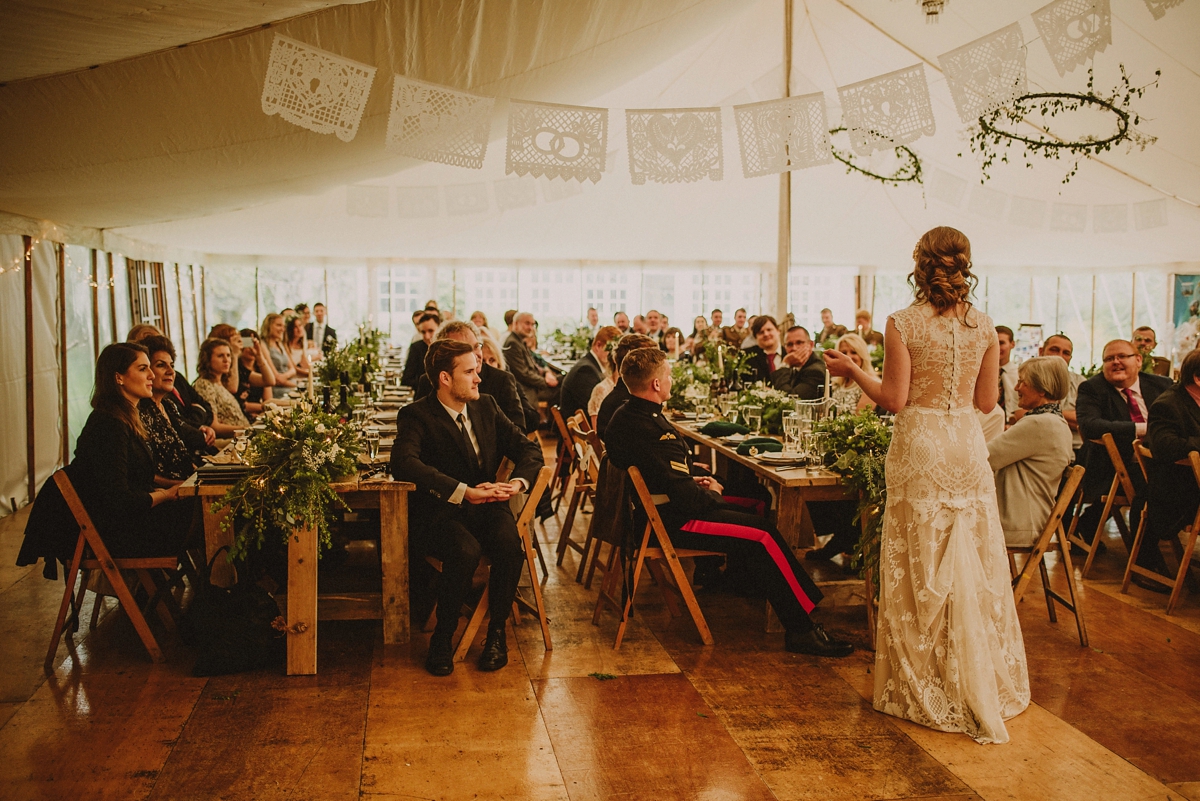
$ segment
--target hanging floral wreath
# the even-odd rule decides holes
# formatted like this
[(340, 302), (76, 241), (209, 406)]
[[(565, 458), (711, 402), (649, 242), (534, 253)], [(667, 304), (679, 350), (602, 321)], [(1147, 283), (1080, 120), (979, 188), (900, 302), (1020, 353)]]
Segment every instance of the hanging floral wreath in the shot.
[[(877, 173), (854, 162), (852, 154), (836, 149), (831, 143), (830, 152), (834, 159), (846, 166), (847, 174), (858, 173), (887, 185), (898, 186), (907, 183), (923, 184), (922, 162), (914, 151), (903, 145), (897, 146), (894, 150), (895, 155), (902, 163), (890, 176)], [(839, 127), (828, 131), (831, 136), (847, 131), (846, 127)]]
[[(1018, 143), (1022, 145), (1026, 166), (1032, 168), (1032, 157), (1036, 155), (1048, 159), (1072, 158), (1073, 163), (1061, 182), (1066, 184), (1078, 171), (1080, 159), (1099, 155), (1122, 143), (1142, 149), (1156, 141), (1155, 137), (1144, 134), (1136, 129), (1141, 119), (1131, 108), (1133, 99), (1142, 97), (1147, 89), (1157, 86), (1161, 71), (1155, 71), (1156, 81), (1144, 86), (1133, 86), (1124, 67), (1120, 65), (1121, 80), (1109, 95), (1095, 93), (1093, 71), (1089, 67), (1086, 93), (1081, 94), (1065, 92), (1045, 92), (1025, 94), (981, 116), (971, 132), (970, 144), (972, 152), (981, 155), (982, 183), (990, 178), (990, 169), (997, 162), (1009, 163), (1008, 148)], [(1086, 108), (1108, 112), (1116, 118), (1115, 132), (1103, 137), (1086, 136), (1073, 141), (1061, 139), (1050, 132), (1045, 120), (1078, 111)], [(1023, 136), (1007, 129), (1028, 121), (1045, 135)]]

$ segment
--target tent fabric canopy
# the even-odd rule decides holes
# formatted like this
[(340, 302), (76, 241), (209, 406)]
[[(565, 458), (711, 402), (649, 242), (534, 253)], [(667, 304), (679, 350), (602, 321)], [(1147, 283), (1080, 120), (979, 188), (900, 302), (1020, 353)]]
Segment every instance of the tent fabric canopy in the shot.
[[(309, 12), (274, 26), (74, 72), (0, 87), (0, 210), (26, 218), (102, 230), (126, 252), (171, 248), (252, 261), (261, 255), (293, 258), (552, 259), (775, 262), (779, 181), (773, 176), (743, 179), (731, 106), (782, 96), (783, 0), (601, 0), (513, 3), (376, 1)], [(984, 187), (936, 57), (1015, 21), (1024, 29), (1031, 91), (1083, 91), (1086, 67), (1059, 76), (1029, 17), (1046, 0), (954, 0), (932, 26), (914, 3), (875, 0), (794, 0), (792, 95), (823, 91), (831, 125), (841, 122), (837, 87), (924, 62), (938, 130), (911, 145), (924, 164), (925, 185), (888, 188), (835, 164), (797, 171), (792, 178), (793, 261), (903, 269), (916, 237), (934, 224), (956, 225), (972, 236), (976, 261), (990, 266), (1083, 269), (1176, 265), (1200, 258), (1200, 3), (1183, 3), (1156, 21), (1141, 0), (1112, 0), (1113, 43), (1094, 58), (1097, 89), (1114, 87), (1122, 64), (1138, 85), (1163, 77), (1134, 107), (1155, 143), (1143, 151), (1114, 150), (1084, 164), (1065, 186), (1066, 162), (1035, 159), (1029, 170), (1014, 150)], [(378, 68), (358, 135), (348, 144), (263, 114), (259, 97), (275, 32)], [(418, 162), (383, 149), (393, 73), (497, 98), (489, 146), (482, 171)], [(598, 184), (578, 186), (505, 176), (504, 138), (510, 98), (610, 108), (607, 168)], [(623, 108), (723, 107), (725, 179), (683, 185), (634, 185), (629, 177)], [(6, 41), (2, 72), (34, 74), (54, 62), (35, 31)], [(109, 53), (154, 50), (185, 27), (181, 15), (124, 42), (109, 42)], [(251, 21), (214, 2), (198, 3), (197, 39)], [(436, 217), (403, 216), (401, 199), (415, 188), (436, 193)], [(360, 186), (384, 187), (381, 216), (364, 216), (352, 201)], [(1067, 133), (1105, 132), (1114, 121), (1098, 114), (1063, 122)], [(264, 18), (310, 10), (321, 3), (272, 3), (257, 12)], [(1076, 214), (1081, 206), (1088, 222), (1083, 231), (1055, 230), (1055, 213)], [(54, 16), (18, 13), (16, 22), (46, 32)], [(1140, 226), (1136, 204), (1158, 200), (1151, 227)], [(513, 182), (531, 205), (500, 207)], [(1127, 222), (1125, 232), (1104, 232), (1097, 223), (1116, 214)], [(68, 42), (87, 22), (59, 15)], [(21, 62), (11, 56), (16, 41), (32, 52)], [(1017, 213), (1041, 208), (1037, 228)], [(863, 162), (890, 170), (887, 157)]]

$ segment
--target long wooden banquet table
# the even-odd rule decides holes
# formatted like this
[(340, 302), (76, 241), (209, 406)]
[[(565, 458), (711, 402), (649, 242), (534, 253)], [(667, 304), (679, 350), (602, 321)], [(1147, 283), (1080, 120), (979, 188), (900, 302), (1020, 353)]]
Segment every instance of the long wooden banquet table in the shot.
[[(352, 510), (379, 509), (381, 526), (380, 547), (382, 570), (382, 593), (340, 593), (321, 605), (320, 619), (383, 619), (385, 644), (406, 644), (410, 637), (408, 529), (407, 493), (416, 489), (413, 483), (385, 480), (363, 480), (357, 478), (330, 485)], [(287, 636), (286, 671), (288, 675), (312, 675), (317, 673), (318, 570), (318, 543), (316, 530), (304, 528), (292, 531), (288, 541)], [(222, 530), (220, 523), (228, 511), (212, 512), (212, 501), (227, 491), (229, 484), (199, 483), (194, 475), (180, 487), (180, 496), (199, 496), (202, 500), (207, 559), (211, 560), (219, 549), (232, 544), (232, 530)]]
[(815, 532), (806, 504), (811, 501), (853, 500), (858, 497), (844, 486), (839, 475), (826, 469), (794, 468), (779, 468), (736, 452), (736, 446), (700, 433), (697, 425), (675, 420), (674, 425), (687, 439), (712, 452), (714, 456), (713, 472), (719, 476), (727, 475), (730, 463), (736, 463), (750, 470), (768, 487), (775, 499), (776, 527), (787, 542), (794, 548), (815, 546)]

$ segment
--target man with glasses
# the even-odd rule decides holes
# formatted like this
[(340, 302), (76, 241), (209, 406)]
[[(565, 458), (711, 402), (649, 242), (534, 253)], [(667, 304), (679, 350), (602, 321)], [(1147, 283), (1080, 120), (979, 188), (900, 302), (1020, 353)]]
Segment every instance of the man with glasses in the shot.
[[(1145, 483), (1136, 467), (1132, 444), (1135, 438), (1145, 437), (1147, 428), (1148, 410), (1161, 393), (1171, 386), (1170, 378), (1140, 373), (1143, 358), (1133, 344), (1126, 340), (1113, 340), (1104, 346), (1102, 372), (1083, 382), (1077, 390), (1076, 413), (1083, 442), (1078, 461), (1085, 466), (1084, 498), (1092, 503), (1080, 518), (1078, 530), (1084, 537), (1091, 538), (1098, 527), (1104, 506), (1097, 501), (1110, 489), (1114, 471), (1106, 449), (1091, 440), (1098, 440), (1106, 433), (1112, 433), (1139, 496), (1144, 496)], [(1165, 574), (1166, 570), (1161, 554), (1154, 548), (1143, 548), (1138, 559), (1139, 564)], [(1130, 511), (1129, 530), (1136, 531), (1143, 504), (1139, 503)], [(1135, 575), (1138, 585), (1152, 590), (1160, 586)]]

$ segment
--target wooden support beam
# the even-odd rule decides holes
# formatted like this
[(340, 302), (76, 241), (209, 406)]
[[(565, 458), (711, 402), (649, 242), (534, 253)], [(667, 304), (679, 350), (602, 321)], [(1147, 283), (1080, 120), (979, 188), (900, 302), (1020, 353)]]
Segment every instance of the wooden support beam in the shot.
[(183, 364), (187, 365), (189, 362), (184, 319), (182, 289), (180, 282), (179, 263), (173, 263), (173, 267), (177, 292), (177, 299), (179, 311), (179, 336), (181, 351), (183, 358)]
[(26, 421), (27, 480), (28, 502), (32, 503), (36, 495), (35, 407), (34, 386), (34, 364), (33, 303), (34, 291), (33, 284), (32, 257), (33, 241), (31, 236), (23, 236), (24, 254), (23, 258), (24, 286), (25, 375), (26, 381), (25, 403)]
[(108, 281), (108, 286), (110, 305), (111, 333), (111, 338), (112, 342), (118, 342), (122, 341), (118, 334), (116, 308), (116, 301), (115, 280), (113, 255), (111, 251), (106, 253), (109, 280)]
[[(789, 296), (790, 267), (792, 254), (791, 171), (785, 170), (780, 175), (779, 211), (778, 218), (778, 241), (776, 287), (776, 305), (778, 321), (781, 327), (788, 312)], [(793, 12), (793, 0), (784, 0), (783, 97), (790, 97), (790, 81), (792, 66)]]
[(66, 261), (65, 244), (56, 245), (58, 277), (59, 362), (60, 382), (61, 438), (61, 452), (60, 463), (63, 467), (70, 462), (70, 434), (68, 380), (68, 357), (67, 314), (65, 280)]
[(100, 350), (99, 335), (99, 315), (98, 311), (99, 295), (98, 268), (98, 251), (93, 248), (90, 252), (91, 311), (93, 341), (94, 361), (98, 359)]
[[(206, 300), (205, 269), (201, 264), (200, 271), (200, 284), (201, 300), (202, 322), (200, 329), (202, 331), (208, 331)], [(202, 338), (198, 337), (198, 341), (202, 341)]]

